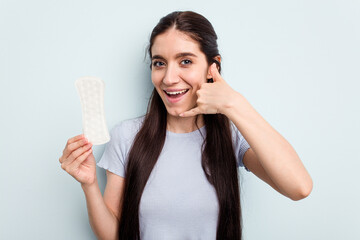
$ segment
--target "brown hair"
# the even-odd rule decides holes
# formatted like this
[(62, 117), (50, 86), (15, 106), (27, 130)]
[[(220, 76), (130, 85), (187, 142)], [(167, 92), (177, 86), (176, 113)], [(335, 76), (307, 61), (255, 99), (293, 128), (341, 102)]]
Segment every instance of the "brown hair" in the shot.
[[(225, 115), (219, 114), (204, 114), (204, 119), (206, 131), (206, 137), (203, 143), (202, 162), (202, 167), (208, 181), (215, 188), (219, 204), (219, 213), (216, 239), (219, 240), (240, 240), (242, 234), (240, 197), (237, 166), (231, 137), (230, 124), (229, 120)], [(163, 102), (154, 87), (143, 123), (135, 138), (132, 147), (129, 153), (126, 175), (123, 204), (121, 210), (121, 216), (119, 230), (119, 239), (126, 240), (140, 239), (139, 220), (139, 205), (143, 191), (153, 168), (162, 150), (166, 138), (167, 112)], [(221, 68), (220, 62), (216, 61), (215, 57), (219, 55), (217, 43), (217, 36), (210, 22), (201, 15), (194, 12), (188, 11), (183, 12), (177, 11), (169, 14), (161, 19), (152, 32), (148, 52), (151, 60), (152, 55), (151, 48), (154, 42), (156, 36), (165, 32), (172, 27), (186, 34), (198, 42), (200, 46), (200, 50), (205, 54), (209, 65), (214, 62), (216, 63), (220, 72)]]

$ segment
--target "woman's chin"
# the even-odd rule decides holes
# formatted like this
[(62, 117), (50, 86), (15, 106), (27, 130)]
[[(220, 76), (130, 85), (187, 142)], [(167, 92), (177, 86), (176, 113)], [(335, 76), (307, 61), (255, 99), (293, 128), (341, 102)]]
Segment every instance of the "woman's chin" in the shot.
[(179, 117), (179, 114), (182, 112), (174, 111), (168, 111), (168, 115), (172, 116), (173, 117)]
[(167, 109), (168, 115), (172, 116), (173, 117), (180, 117), (179, 115), (187, 110), (183, 109), (185, 110), (177, 109)]

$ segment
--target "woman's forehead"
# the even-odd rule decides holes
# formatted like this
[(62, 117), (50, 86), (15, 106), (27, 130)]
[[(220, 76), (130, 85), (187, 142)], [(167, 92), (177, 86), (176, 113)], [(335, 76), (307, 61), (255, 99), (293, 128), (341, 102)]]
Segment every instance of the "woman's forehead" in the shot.
[(157, 36), (154, 41), (151, 51), (152, 51), (152, 55), (169, 55), (167, 56), (175, 55), (181, 52), (191, 52), (197, 55), (201, 52), (199, 45), (199, 43), (186, 34), (175, 29), (171, 29)]

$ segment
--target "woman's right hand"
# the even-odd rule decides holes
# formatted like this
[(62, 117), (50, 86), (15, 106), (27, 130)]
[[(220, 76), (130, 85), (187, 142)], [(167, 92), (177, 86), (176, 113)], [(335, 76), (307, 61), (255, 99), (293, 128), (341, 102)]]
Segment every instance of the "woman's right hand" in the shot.
[(96, 164), (95, 159), (92, 153), (92, 144), (87, 141), (83, 134), (71, 138), (68, 140), (62, 155), (59, 160), (61, 164), (62, 169), (68, 173), (83, 185), (89, 185), (93, 184), (96, 180)]

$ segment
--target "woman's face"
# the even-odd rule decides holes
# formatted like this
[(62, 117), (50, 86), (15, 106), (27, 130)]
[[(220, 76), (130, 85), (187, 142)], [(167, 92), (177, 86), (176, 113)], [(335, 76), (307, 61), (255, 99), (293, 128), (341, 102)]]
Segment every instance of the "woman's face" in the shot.
[(152, 70), (151, 74), (152, 82), (166, 107), (168, 114), (175, 116), (179, 116), (179, 114), (195, 107), (197, 98), (196, 91), (200, 88), (201, 84), (207, 82), (207, 79), (212, 77), (209, 72), (209, 66), (206, 60), (205, 54), (201, 51), (198, 43), (187, 35), (175, 29), (171, 29), (162, 34), (158, 35), (155, 39), (151, 50), (152, 52)]

